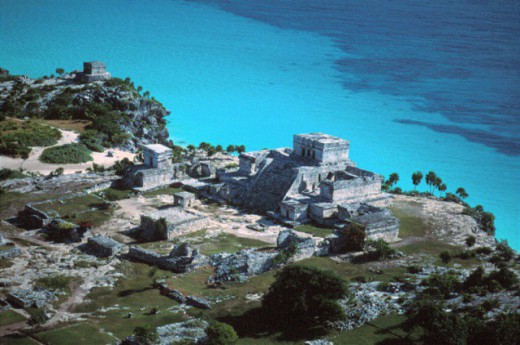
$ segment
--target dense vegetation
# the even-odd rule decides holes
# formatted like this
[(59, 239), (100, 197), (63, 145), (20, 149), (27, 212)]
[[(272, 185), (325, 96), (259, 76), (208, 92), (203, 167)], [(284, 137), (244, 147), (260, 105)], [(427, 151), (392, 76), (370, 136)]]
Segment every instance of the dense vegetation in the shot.
[(310, 267), (296, 266), (288, 266), (276, 274), (276, 280), (269, 289), (262, 302), (262, 306), (266, 312), (282, 329), (289, 330), (307, 329), (311, 327), (323, 327), (328, 322), (340, 320), (344, 317), (343, 310), (336, 300), (346, 297), (348, 293), (348, 288), (343, 280), (333, 272)]
[(43, 162), (53, 164), (65, 164), (84, 163), (92, 160), (91, 153), (84, 144), (77, 143), (67, 144), (53, 147), (45, 149), (40, 156), (40, 160)]
[(24, 122), (8, 120), (0, 121), (0, 154), (15, 157), (21, 157), (26, 159), (31, 151), (31, 147), (38, 146), (48, 146), (55, 145), (61, 137), (61, 133), (58, 129), (32, 121), (26, 121)]
[(27, 177), (24, 173), (18, 170), (13, 170), (5, 168), (4, 169), (0, 169), (0, 181), (2, 181), (10, 179), (15, 179)]

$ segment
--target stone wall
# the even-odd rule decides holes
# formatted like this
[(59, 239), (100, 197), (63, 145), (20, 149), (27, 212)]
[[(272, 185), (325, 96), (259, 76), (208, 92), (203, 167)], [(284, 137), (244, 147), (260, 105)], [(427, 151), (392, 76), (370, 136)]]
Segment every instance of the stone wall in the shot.
[(165, 218), (159, 218), (152, 216), (141, 215), (140, 236), (143, 240), (149, 241), (160, 240), (166, 240), (197, 231), (209, 225), (209, 219), (204, 216), (196, 216), (189, 214), (194, 217), (174, 222), (169, 221)]
[(324, 199), (330, 202), (336, 202), (349, 201), (354, 202), (362, 200), (366, 198), (375, 197), (381, 194), (381, 179), (376, 177), (364, 178), (366, 177), (358, 177), (356, 178), (333, 181), (323, 181), (321, 185), (320, 196)]

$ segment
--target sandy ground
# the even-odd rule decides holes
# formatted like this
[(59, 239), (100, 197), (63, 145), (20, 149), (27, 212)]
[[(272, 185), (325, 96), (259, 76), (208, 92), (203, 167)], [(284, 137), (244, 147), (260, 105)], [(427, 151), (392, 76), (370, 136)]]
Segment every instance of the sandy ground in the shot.
[[(79, 164), (49, 164), (39, 161), (39, 158), (45, 148), (46, 147), (33, 147), (33, 148), (28, 159), (24, 160), (20, 158), (13, 158), (4, 156), (0, 156), (0, 168), (8, 168), (14, 170), (22, 168), (28, 171), (40, 173), (46, 175), (60, 167), (64, 168), (64, 173), (67, 174), (74, 173), (79, 171), (83, 172), (88, 168), (92, 168), (93, 163), (95, 163), (107, 167), (113, 165), (118, 160), (125, 158), (133, 160), (135, 153), (127, 152), (117, 149), (109, 149), (102, 152), (92, 152), (93, 161)], [(60, 130), (62, 134), (62, 138), (58, 142), (56, 146), (71, 143), (78, 142), (78, 134), (72, 131)], [(108, 151), (113, 151), (113, 157), (108, 157)]]

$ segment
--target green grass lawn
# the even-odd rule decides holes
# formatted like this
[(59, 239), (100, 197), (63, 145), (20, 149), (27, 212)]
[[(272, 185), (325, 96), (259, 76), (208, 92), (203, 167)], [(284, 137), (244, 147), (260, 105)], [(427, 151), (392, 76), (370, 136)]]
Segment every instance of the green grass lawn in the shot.
[(0, 337), (0, 344), (11, 345), (35, 345), (39, 344), (39, 343), (27, 336), (23, 335), (13, 334), (15, 335), (9, 335), (2, 337)]
[(205, 239), (197, 246), (202, 254), (206, 255), (210, 255), (223, 252), (230, 253), (234, 253), (239, 251), (243, 249), (252, 248), (261, 248), (271, 246), (270, 244), (259, 240), (235, 236), (230, 234), (221, 234), (216, 237), (210, 238)]
[(94, 344), (98, 345), (109, 344), (117, 344), (118, 340), (112, 336), (104, 332), (100, 331), (100, 328), (90, 323), (80, 323), (72, 325), (35, 334), (35, 337), (44, 343), (50, 345), (67, 345), (73, 343), (77, 345), (85, 344), (86, 345)]
[(90, 194), (80, 196), (64, 200), (63, 202), (59, 201), (52, 201), (39, 204), (35, 206), (39, 209), (45, 212), (50, 212), (54, 211), (63, 217), (71, 216), (71, 215), (83, 212), (88, 211), (94, 208), (97, 208), (99, 204), (103, 202), (100, 198)]
[(413, 236), (417, 236), (421, 237), (427, 234), (429, 230), (429, 226), (416, 214), (420, 211), (420, 204), (416, 202), (405, 202), (397, 204), (391, 207), (392, 214), (400, 220), (399, 238), (404, 238)]
[(398, 327), (405, 319), (404, 315), (390, 314), (392, 315), (382, 316), (360, 327), (347, 332), (343, 332), (336, 336), (332, 336), (328, 338), (336, 344), (368, 345), (381, 344), (388, 341), (388, 344), (400, 344), (399, 340), (403, 338), (406, 334)]
[(51, 201), (36, 205), (37, 208), (45, 212), (55, 213), (59, 214), (62, 218), (77, 224), (83, 222), (87, 222), (93, 224), (94, 226), (98, 226), (109, 219), (112, 214), (113, 210), (112, 208), (104, 209), (99, 209), (105, 201), (94, 195), (88, 194), (86, 195), (80, 196), (64, 200), (63, 202), (57, 201)]
[(0, 326), (4, 326), (12, 324), (18, 322), (26, 320), (26, 318), (22, 315), (12, 310), (8, 310), (0, 313)]
[(317, 237), (325, 237), (329, 235), (333, 234), (334, 230), (329, 228), (315, 227), (317, 226), (311, 225), (301, 225), (296, 227), (295, 226), (294, 230), (310, 234)]
[(184, 191), (181, 189), (183, 188), (179, 188), (165, 187), (167, 188), (162, 188), (146, 192), (145, 192), (141, 195), (147, 198), (152, 198), (161, 195), (172, 195), (178, 192)]

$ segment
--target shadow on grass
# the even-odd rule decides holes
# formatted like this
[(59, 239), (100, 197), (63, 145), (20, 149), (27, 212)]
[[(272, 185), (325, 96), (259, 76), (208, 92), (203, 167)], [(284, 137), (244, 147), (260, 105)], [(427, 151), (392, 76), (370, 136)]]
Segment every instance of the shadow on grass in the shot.
[(129, 289), (118, 292), (118, 297), (126, 297), (136, 293), (139, 293), (154, 289), (154, 287), (150, 286), (149, 286), (139, 289)]
[(328, 332), (322, 328), (295, 328), (294, 326), (282, 328), (282, 324), (278, 320), (274, 320), (272, 316), (262, 308), (258, 307), (250, 310), (240, 315), (231, 315), (218, 318), (219, 321), (230, 324), (241, 338), (246, 337), (252, 338), (275, 337), (281, 341), (296, 341), (308, 339), (313, 339), (325, 336)]

